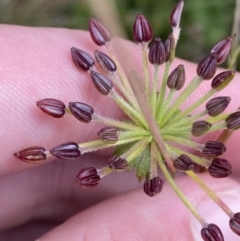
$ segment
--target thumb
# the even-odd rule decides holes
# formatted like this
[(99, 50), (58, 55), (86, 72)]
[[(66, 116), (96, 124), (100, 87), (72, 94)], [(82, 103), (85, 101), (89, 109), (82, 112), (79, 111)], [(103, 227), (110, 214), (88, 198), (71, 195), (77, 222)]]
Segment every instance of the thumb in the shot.
[[(177, 197), (167, 182), (161, 194), (153, 198), (146, 196), (142, 190), (137, 190), (126, 193), (98, 204), (74, 216), (39, 239), (40, 241), (57, 240), (59, 241), (68, 239), (69, 240), (129, 240), (147, 240), (184, 241), (202, 240), (200, 233), (201, 227), (188, 210)], [(226, 240), (238, 240), (238, 236), (231, 231), (228, 225), (229, 219), (215, 203), (211, 201), (207, 195), (185, 176), (177, 180), (178, 184), (181, 189), (204, 217), (208, 223), (215, 223), (220, 227)], [(231, 179), (224, 180), (220, 185), (211, 177), (203, 175), (204, 180), (215, 192), (221, 196), (224, 202), (236, 211), (235, 208), (240, 200), (240, 189), (235, 181)]]

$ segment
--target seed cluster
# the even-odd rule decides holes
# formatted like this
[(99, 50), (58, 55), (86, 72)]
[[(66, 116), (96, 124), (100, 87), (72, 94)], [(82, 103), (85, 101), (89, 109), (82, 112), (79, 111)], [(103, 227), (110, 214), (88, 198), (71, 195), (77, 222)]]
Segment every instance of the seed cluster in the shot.
[[(70, 48), (73, 62), (79, 70), (87, 72), (96, 90), (107, 98), (112, 98), (121, 109), (130, 119), (121, 121), (110, 119), (95, 112), (94, 108), (85, 103), (79, 102), (70, 102), (67, 106), (59, 100), (53, 99), (44, 99), (37, 102), (37, 106), (45, 113), (55, 118), (61, 118), (67, 113), (84, 123), (95, 121), (105, 125), (98, 133), (99, 139), (79, 144), (72, 142), (63, 143), (47, 151), (44, 147), (36, 146), (29, 147), (14, 154), (16, 158), (29, 163), (41, 163), (51, 156), (70, 160), (80, 158), (83, 154), (114, 146), (114, 154), (107, 160), (106, 167), (99, 169), (92, 167), (87, 167), (80, 170), (76, 177), (76, 184), (84, 188), (89, 188), (97, 186), (103, 177), (114, 171), (130, 170), (135, 167), (138, 180), (144, 179), (143, 190), (148, 196), (153, 197), (162, 191), (164, 181), (159, 175), (159, 169), (167, 181), (189, 210), (202, 225), (201, 235), (204, 241), (220, 241), (224, 240), (221, 230), (214, 224), (208, 224), (187, 199), (175, 183), (171, 174), (177, 171), (184, 172), (198, 184), (219, 206), (230, 218), (229, 224), (231, 229), (240, 236), (240, 213), (233, 213), (223, 202), (198, 176), (194, 171), (194, 165), (198, 164), (207, 170), (212, 177), (221, 178), (229, 176), (232, 171), (231, 164), (226, 160), (218, 157), (226, 151), (225, 143), (214, 140), (209, 140), (205, 143), (197, 143), (193, 137), (198, 137), (213, 131), (217, 131), (225, 129), (233, 131), (240, 128), (240, 110), (230, 114), (224, 112), (232, 99), (228, 96), (222, 96), (209, 99), (216, 93), (222, 90), (231, 82), (235, 75), (235, 71), (231, 70), (222, 72), (215, 76), (217, 65), (225, 61), (231, 48), (232, 38), (229, 37), (219, 42), (212, 48), (207, 56), (198, 63), (196, 71), (196, 76), (179, 95), (178, 93), (185, 85), (186, 75), (184, 66), (181, 64), (170, 72), (170, 68), (175, 56), (175, 51), (180, 33), (179, 25), (184, 1), (180, 1), (173, 10), (170, 16), (170, 24), (172, 28), (172, 32), (164, 43), (159, 37), (155, 38), (148, 49), (148, 45), (153, 37), (151, 25), (142, 14), (138, 14), (133, 25), (133, 39), (139, 45), (142, 52), (143, 68), (142, 76), (135, 73), (129, 76), (125, 74), (115, 54), (111, 44), (111, 36), (104, 26), (95, 19), (89, 20), (89, 31), (92, 39), (96, 45), (105, 47), (107, 54), (98, 50), (94, 52), (95, 59), (91, 54), (75, 47)], [(181, 106), (200, 84), (207, 80), (211, 80), (211, 89), (186, 109), (182, 111)], [(163, 78), (159, 81), (159, 67), (165, 64)], [(132, 77), (139, 82), (139, 87), (133, 86), (131, 81)], [(104, 74), (98, 72), (95, 67), (95, 62), (100, 66)], [(151, 76), (148, 62), (153, 69), (153, 76)], [(191, 152), (183, 147), (190, 147)], [(202, 105), (207, 101), (204, 108)]]

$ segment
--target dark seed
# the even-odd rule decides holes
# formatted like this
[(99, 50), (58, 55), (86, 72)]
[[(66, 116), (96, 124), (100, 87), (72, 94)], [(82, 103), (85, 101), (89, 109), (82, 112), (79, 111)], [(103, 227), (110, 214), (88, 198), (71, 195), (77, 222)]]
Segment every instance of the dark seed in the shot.
[(229, 224), (230, 227), (234, 233), (240, 236), (240, 212), (236, 213), (235, 213), (233, 217), (230, 219)]
[(109, 33), (103, 25), (95, 19), (90, 19), (89, 24), (89, 29), (92, 40), (98, 45), (100, 46), (104, 45), (108, 42), (110, 41), (110, 35)]
[(95, 52), (95, 56), (96, 60), (98, 63), (102, 68), (105, 72), (109, 74), (116, 71), (116, 66), (113, 60), (107, 55), (102, 52), (101, 52), (97, 50)]
[(51, 149), (50, 152), (52, 155), (62, 159), (68, 159), (72, 160), (76, 159), (80, 157), (81, 153), (79, 149), (78, 144), (74, 142), (68, 142), (61, 144)]
[(163, 43), (162, 42), (160, 38), (155, 38), (155, 39), (149, 50), (149, 62), (155, 65), (160, 65), (164, 63), (166, 58), (165, 48)]
[(226, 151), (226, 148), (224, 144), (220, 142), (216, 141), (208, 141), (205, 145), (205, 146), (202, 151), (202, 153), (204, 157), (208, 157), (209, 158), (218, 156), (222, 154)]
[(211, 53), (212, 53), (216, 54), (217, 58), (217, 64), (220, 64), (225, 61), (229, 54), (231, 48), (232, 42), (232, 38), (230, 37), (227, 38), (219, 42), (212, 48)]
[(107, 77), (95, 71), (91, 71), (90, 73), (92, 81), (95, 87), (100, 93), (104, 95), (108, 95), (112, 89), (113, 88), (113, 84), (111, 80)]
[(94, 112), (93, 108), (90, 106), (84, 103), (80, 102), (70, 102), (69, 104), (69, 108), (72, 114), (80, 121), (84, 123), (88, 123), (92, 120), (92, 116)]
[(116, 156), (112, 156), (108, 161), (108, 167), (112, 169), (121, 170), (125, 169), (128, 165), (128, 163), (126, 159), (120, 157), (115, 155)]
[(74, 47), (71, 48), (71, 53), (73, 61), (76, 67), (81, 70), (88, 71), (93, 65), (94, 67), (95, 62), (92, 56), (86, 52), (82, 50), (78, 49)]
[(198, 66), (197, 67), (197, 75), (201, 77), (205, 80), (209, 80), (215, 75), (217, 67), (217, 59), (215, 55), (211, 54), (209, 54), (209, 55), (199, 62)]
[(226, 87), (232, 80), (235, 76), (236, 75), (236, 71), (235, 71), (229, 70), (231, 71), (225, 71), (220, 73), (213, 78), (211, 85), (211, 87), (217, 91), (220, 91)]
[(236, 130), (240, 128), (240, 111), (238, 111), (233, 113), (229, 115), (228, 115), (225, 121), (228, 129), (231, 130)]
[(173, 35), (171, 34), (170, 34), (164, 44), (166, 57), (165, 61), (168, 62), (168, 61), (172, 62), (174, 58), (175, 52), (175, 39)]
[(107, 143), (116, 143), (118, 140), (118, 135), (119, 131), (115, 128), (111, 127), (103, 127), (98, 133), (98, 135), (101, 139), (102, 140)]
[(185, 80), (186, 79), (185, 70), (183, 65), (179, 65), (172, 71), (168, 77), (167, 81), (167, 85), (170, 89), (174, 89), (179, 90), (184, 86)]
[(202, 135), (208, 132), (209, 129), (211, 128), (212, 124), (206, 121), (202, 120), (203, 121), (195, 121), (192, 126), (192, 132), (191, 130), (192, 135), (197, 137)]
[(181, 155), (177, 158), (173, 160), (173, 165), (177, 170), (181, 171), (185, 171), (192, 170), (194, 166), (192, 161), (187, 155), (183, 154)]
[(96, 168), (92, 167), (87, 167), (82, 169), (81, 169), (77, 176), (75, 180), (76, 184), (82, 186), (80, 187), (89, 188), (96, 187), (99, 183), (101, 178), (100, 177), (97, 172)]
[(218, 158), (214, 158), (212, 161), (211, 165), (209, 166), (208, 171), (211, 176), (215, 178), (223, 178), (229, 176), (232, 172), (232, 167), (230, 163), (227, 160)]
[(40, 146), (33, 146), (24, 149), (20, 151), (15, 153), (14, 156), (19, 159), (26, 162), (31, 163), (37, 163), (41, 162), (46, 159), (45, 148)]
[(45, 113), (55, 118), (61, 118), (65, 113), (65, 104), (58, 100), (56, 99), (49, 98), (41, 100), (37, 102), (36, 101), (37, 106)]
[(135, 20), (133, 27), (133, 37), (135, 41), (135, 42), (140, 43), (147, 42), (151, 41), (152, 37), (152, 29), (149, 23), (145, 17), (141, 14), (138, 14)]
[(172, 28), (173, 26), (173, 28), (179, 25), (179, 24), (181, 17), (183, 5), (184, 4), (183, 0), (179, 1), (178, 3), (173, 10), (170, 16), (170, 24)]
[(227, 107), (229, 104), (231, 100), (231, 98), (227, 96), (225, 97), (216, 97), (207, 102), (206, 107), (206, 111), (207, 109), (208, 115), (209, 115), (213, 117), (220, 115)]
[(221, 231), (217, 225), (213, 224), (208, 224), (208, 226), (204, 228), (202, 228), (201, 233), (201, 235), (204, 241), (224, 241), (224, 238)]
[(155, 177), (149, 180), (146, 180), (144, 183), (144, 191), (148, 196), (152, 197), (160, 193), (162, 189), (164, 183), (162, 179), (159, 177)]

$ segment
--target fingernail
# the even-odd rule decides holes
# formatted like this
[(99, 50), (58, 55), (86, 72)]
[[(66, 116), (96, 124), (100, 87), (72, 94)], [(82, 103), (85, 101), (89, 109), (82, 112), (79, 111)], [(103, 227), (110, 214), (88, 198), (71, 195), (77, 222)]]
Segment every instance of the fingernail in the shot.
[[(208, 196), (204, 195), (199, 201), (200, 202), (196, 203), (196, 208), (206, 221), (208, 223), (213, 223), (217, 225), (221, 230), (224, 236), (225, 240), (228, 240), (235, 241), (239, 240), (239, 236), (238, 236), (232, 232), (229, 226), (229, 217), (211, 200), (210, 200)], [(230, 207), (233, 212), (238, 212), (240, 207), (240, 189), (231, 189), (233, 190), (228, 190), (216, 192), (216, 193), (220, 198), (222, 200)], [(198, 221), (193, 217), (192, 217), (190, 222), (193, 238), (194, 241), (202, 241), (202, 239), (199, 231), (202, 228)]]

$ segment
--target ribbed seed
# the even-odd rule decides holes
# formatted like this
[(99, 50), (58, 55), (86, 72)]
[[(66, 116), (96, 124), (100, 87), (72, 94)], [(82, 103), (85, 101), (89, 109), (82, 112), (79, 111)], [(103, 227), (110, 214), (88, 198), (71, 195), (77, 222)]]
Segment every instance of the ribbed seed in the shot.
[(45, 148), (40, 146), (33, 146), (24, 149), (18, 152), (14, 153), (14, 156), (19, 159), (26, 162), (32, 162), (30, 163), (42, 161), (46, 159)]
[(209, 80), (215, 75), (217, 67), (217, 60), (215, 55), (211, 54), (209, 54), (209, 55), (200, 61), (197, 67), (197, 75), (201, 77), (205, 80)]
[(213, 224), (208, 224), (208, 226), (203, 228), (202, 227), (201, 234), (201, 235), (204, 241), (224, 241), (224, 238), (221, 231), (217, 225)]
[(212, 48), (211, 53), (212, 53), (216, 54), (217, 58), (217, 64), (220, 64), (225, 61), (229, 54), (231, 48), (232, 42), (232, 38), (230, 37), (227, 38), (219, 42)]
[(235, 112), (227, 116), (226, 120), (225, 120), (227, 128), (230, 130), (236, 130), (240, 128), (240, 111), (236, 111), (238, 112)]
[(84, 103), (80, 102), (70, 102), (69, 104), (69, 108), (72, 114), (80, 121), (84, 123), (88, 123), (92, 120), (92, 116), (94, 112), (93, 108), (90, 106)]
[(164, 183), (162, 179), (161, 178), (157, 176), (158, 177), (155, 177), (149, 180), (146, 180), (144, 183), (144, 191), (148, 196), (152, 197), (160, 193), (162, 189)]
[(104, 45), (108, 42), (110, 41), (110, 35), (106, 28), (99, 22), (95, 19), (90, 19), (89, 24), (89, 29), (92, 40), (98, 45), (100, 46)]
[(229, 71), (225, 71), (220, 73), (213, 78), (211, 85), (211, 87), (217, 91), (221, 91), (223, 89), (232, 81), (236, 74), (236, 71), (231, 70)]
[(109, 74), (116, 71), (116, 65), (112, 59), (110, 57), (103, 53), (99, 51), (95, 51), (95, 56), (96, 60), (98, 63), (102, 68), (105, 72)]
[(37, 106), (45, 113), (55, 118), (61, 118), (65, 113), (65, 104), (57, 99), (48, 98), (46, 99), (41, 100), (37, 102), (36, 101)]
[(206, 157), (211, 158), (209, 157), (214, 157), (218, 156), (222, 154), (226, 151), (226, 148), (224, 144), (220, 142), (216, 141), (208, 141), (205, 145), (205, 146), (202, 151), (203, 156)]
[(96, 187), (99, 183), (101, 178), (100, 177), (97, 172), (96, 168), (92, 167), (88, 167), (81, 169), (79, 173), (77, 175), (75, 180), (76, 184), (82, 186), (80, 187), (89, 188)]
[(240, 211), (239, 213), (235, 213), (233, 217), (230, 219), (229, 224), (230, 227), (234, 233), (240, 236)]
[(113, 84), (111, 80), (107, 77), (95, 71), (91, 71), (90, 74), (92, 81), (95, 87), (99, 92), (100, 93), (104, 95), (108, 95), (112, 89), (113, 88)]
[(187, 155), (183, 154), (181, 155), (177, 158), (173, 160), (173, 164), (174, 168), (175, 168), (180, 171), (185, 171), (192, 170), (194, 166), (193, 167), (193, 163), (192, 161)]
[(76, 67), (81, 70), (88, 71), (93, 65), (94, 67), (95, 62), (92, 56), (86, 52), (80, 49), (73, 47), (71, 49), (71, 53), (73, 61)]
[(149, 23), (145, 17), (141, 14), (138, 14), (135, 20), (133, 27), (133, 37), (135, 42), (140, 43), (147, 42), (151, 41), (152, 37), (152, 29)]
[(202, 120), (198, 121), (195, 121), (192, 126), (192, 130), (191, 131), (192, 135), (197, 137), (202, 135), (208, 132), (209, 129), (211, 128), (212, 124), (206, 121)]
[(168, 77), (167, 82), (167, 86), (171, 89), (180, 90), (184, 85), (186, 77), (185, 72), (184, 66), (183, 65), (179, 65), (172, 71)]
[(103, 127), (98, 133), (98, 135), (101, 139), (102, 140), (107, 143), (116, 143), (118, 140), (118, 133), (119, 133), (118, 129), (117, 129), (113, 127)]
[(208, 171), (211, 176), (215, 178), (223, 178), (229, 176), (232, 172), (232, 167), (230, 163), (226, 160), (221, 158), (214, 158), (212, 161), (211, 165), (209, 166)]
[(80, 157), (81, 153), (79, 149), (78, 144), (74, 142), (68, 142), (61, 144), (51, 149), (50, 152), (52, 155), (62, 159), (68, 159), (72, 160), (76, 159)]
[(223, 97), (216, 97), (207, 102), (206, 106), (207, 114), (213, 117), (220, 115), (227, 107), (229, 104), (231, 100), (231, 98), (227, 96)]
[(150, 46), (149, 53), (149, 62), (155, 65), (160, 65), (164, 63), (166, 58), (165, 48), (163, 43), (162, 43), (161, 39), (157, 37), (154, 41), (152, 45)]
[(120, 170), (124, 170), (128, 165), (128, 164), (127, 160), (118, 156), (115, 155), (111, 157), (108, 161), (108, 167), (112, 169)]

